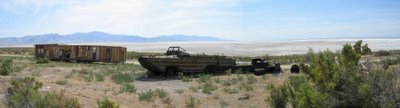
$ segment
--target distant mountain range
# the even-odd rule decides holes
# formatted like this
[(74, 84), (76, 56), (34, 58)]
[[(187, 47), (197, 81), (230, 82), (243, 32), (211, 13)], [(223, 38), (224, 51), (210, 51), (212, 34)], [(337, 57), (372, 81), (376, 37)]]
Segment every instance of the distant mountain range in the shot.
[(76, 33), (67, 35), (51, 34), (38, 35), (28, 36), (22, 37), (0, 38), (0, 46), (13, 45), (27, 45), (34, 44), (57, 43), (108, 43), (106, 42), (115, 43), (129, 43), (152, 42), (162, 42), (185, 41), (226, 41), (226, 40), (214, 37), (206, 36), (200, 36), (178, 35), (165, 35), (152, 38), (148, 38), (135, 35), (118, 35), (95, 31), (95, 32), (80, 33)]

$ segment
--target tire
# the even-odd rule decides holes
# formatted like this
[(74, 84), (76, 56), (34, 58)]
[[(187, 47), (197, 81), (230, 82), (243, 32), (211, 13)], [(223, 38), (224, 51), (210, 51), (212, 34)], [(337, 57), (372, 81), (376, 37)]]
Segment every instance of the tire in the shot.
[(300, 71), (300, 67), (299, 66), (295, 64), (296, 65), (292, 65), (290, 71), (291, 69), (291, 73), (299, 73)]
[(172, 68), (167, 68), (165, 72), (164, 71), (164, 76), (172, 76), (176, 74), (177, 73), (177, 69), (175, 68), (170, 67)]
[(217, 67), (215, 66), (206, 66), (205, 71), (207, 71), (205, 72), (209, 74), (212, 73), (217, 73), (218, 71)]
[(281, 70), (280, 63), (275, 63), (275, 66), (274, 67), (276, 68), (273, 70), (277, 73), (283, 72)]

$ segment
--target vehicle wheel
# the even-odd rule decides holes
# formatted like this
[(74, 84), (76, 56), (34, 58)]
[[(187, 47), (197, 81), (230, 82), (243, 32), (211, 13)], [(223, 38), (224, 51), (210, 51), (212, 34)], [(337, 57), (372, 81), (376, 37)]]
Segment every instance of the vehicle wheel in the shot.
[(275, 63), (275, 67), (274, 65), (275, 69), (274, 69), (276, 73), (280, 73), (281, 71), (280, 63)]
[(292, 65), (290, 71), (291, 69), (291, 73), (299, 73), (300, 71), (300, 67), (299, 66), (295, 64), (296, 65)]
[(214, 73), (218, 72), (218, 70), (216, 66), (208, 66), (205, 68), (206, 72), (206, 73), (211, 74), (209, 73)]
[(164, 76), (172, 76), (176, 74), (177, 73), (177, 69), (175, 68), (166, 68), (168, 69), (164, 72)]

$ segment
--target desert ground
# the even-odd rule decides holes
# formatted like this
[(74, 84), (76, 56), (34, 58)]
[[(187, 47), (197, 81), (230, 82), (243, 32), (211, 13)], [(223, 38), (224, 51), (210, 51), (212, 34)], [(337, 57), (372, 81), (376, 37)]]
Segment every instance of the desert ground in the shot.
[[(120, 105), (121, 108), (146, 108), (150, 107), (159, 108), (178, 108), (187, 107), (190, 102), (190, 97), (194, 97), (198, 102), (193, 103), (198, 107), (205, 108), (260, 108), (271, 107), (266, 100), (270, 93), (269, 87), (282, 85), (289, 77), (299, 75), (290, 73), (290, 63), (282, 65), (283, 70), (281, 73), (267, 74), (260, 76), (256, 76), (250, 73), (243, 73), (241, 72), (233, 73), (229, 71), (210, 75), (200, 74), (185, 76), (166, 77), (158, 76), (148, 76), (145, 69), (140, 66), (135, 59), (130, 59), (124, 64), (92, 63), (94, 64), (62, 62), (52, 62), (41, 64), (37, 64), (33, 56), (29, 52), (20, 54), (6, 53), (0, 54), (0, 58), (13, 58), (13, 72), (7, 76), (0, 76), (0, 108), (6, 108), (8, 102), (6, 98), (7, 88), (11, 86), (11, 81), (18, 78), (27, 77), (33, 77), (38, 81), (43, 83), (40, 92), (53, 91), (60, 91), (65, 90), (67, 96), (78, 99), (84, 108), (93, 108), (97, 106), (97, 100), (107, 97), (112, 101)], [(120, 45), (128, 47), (128, 51), (149, 52), (164, 52), (168, 46), (176, 45), (181, 46), (194, 53), (201, 53), (214, 54), (218, 53), (226, 55), (245, 56), (279, 55), (302, 54), (306, 53), (310, 47), (315, 51), (326, 50), (324, 49), (339, 50), (344, 43), (351, 43), (355, 41), (351, 40), (337, 40), (335, 41), (300, 41), (278, 42), (256, 43), (214, 42), (151, 43), (131, 44), (106, 44), (109, 45)], [(373, 51), (383, 50), (400, 49), (400, 40), (394, 39), (386, 40), (365, 40), (370, 46)], [(154, 91), (157, 89), (163, 91), (164, 96), (156, 95), (148, 100), (142, 100), (140, 95), (150, 91)], [(375, 57), (370, 55), (363, 56), (363, 60), (376, 61), (382, 59), (381, 57)], [(126, 85), (135, 89), (131, 91), (125, 89)], [(208, 92), (206, 88), (212, 88)], [(128, 80), (124, 76), (128, 76)]]

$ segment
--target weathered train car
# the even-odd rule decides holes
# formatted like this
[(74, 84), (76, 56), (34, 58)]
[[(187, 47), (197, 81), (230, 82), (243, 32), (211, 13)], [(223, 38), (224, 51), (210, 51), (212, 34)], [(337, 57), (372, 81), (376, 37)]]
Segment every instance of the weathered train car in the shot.
[(125, 47), (107, 46), (84, 45), (68, 45), (48, 44), (39, 44), (35, 45), (35, 56), (38, 58), (42, 58), (46, 57), (50, 60), (63, 60), (68, 61), (87, 62), (104, 62), (121, 63), (125, 61), (126, 59), (127, 52)]

